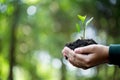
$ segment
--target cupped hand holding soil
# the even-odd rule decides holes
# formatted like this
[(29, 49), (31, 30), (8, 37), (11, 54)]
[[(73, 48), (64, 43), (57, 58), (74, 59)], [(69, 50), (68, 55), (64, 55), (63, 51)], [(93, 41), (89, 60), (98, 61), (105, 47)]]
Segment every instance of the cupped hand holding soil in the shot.
[(90, 45), (82, 47), (77, 48), (74, 50), (71, 49), (67, 47), (64, 47), (63, 51), (62, 49), (62, 52), (65, 57), (66, 55), (68, 59), (67, 60), (73, 65), (79, 68), (87, 69), (94, 66), (105, 63), (108, 63), (109, 61), (108, 56), (109, 58), (109, 53), (108, 55), (109, 51), (109, 47), (107, 46), (105, 46), (97, 44), (93, 44), (91, 45)]

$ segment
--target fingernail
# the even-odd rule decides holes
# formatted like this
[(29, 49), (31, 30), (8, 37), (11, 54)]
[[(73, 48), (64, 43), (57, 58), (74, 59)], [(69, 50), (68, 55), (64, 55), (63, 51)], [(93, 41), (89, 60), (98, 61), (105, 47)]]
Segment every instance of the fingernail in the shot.
[(78, 52), (78, 48), (77, 48), (73, 51)]

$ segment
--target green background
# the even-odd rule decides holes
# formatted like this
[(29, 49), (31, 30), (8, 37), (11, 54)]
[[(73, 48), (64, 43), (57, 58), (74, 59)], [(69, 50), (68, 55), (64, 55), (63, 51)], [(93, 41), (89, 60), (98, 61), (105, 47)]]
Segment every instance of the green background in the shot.
[[(87, 27), (86, 32), (86, 38), (93, 38), (97, 43), (110, 46), (108, 45), (115, 43), (120, 43), (120, 0), (0, 0), (0, 80), (119, 80), (120, 78), (119, 74), (120, 72), (119, 67), (106, 64), (105, 64), (94, 67), (87, 70), (83, 70), (79, 68), (76, 68), (69, 64), (63, 57), (61, 52), (64, 46), (67, 42), (69, 42), (73, 41), (77, 39), (76, 33), (77, 31), (75, 26), (79, 21), (77, 17), (78, 14), (83, 15), (87, 15), (87, 18), (94, 17), (94, 18), (91, 24)], [(82, 31), (81, 29), (81, 33), (82, 35)]]

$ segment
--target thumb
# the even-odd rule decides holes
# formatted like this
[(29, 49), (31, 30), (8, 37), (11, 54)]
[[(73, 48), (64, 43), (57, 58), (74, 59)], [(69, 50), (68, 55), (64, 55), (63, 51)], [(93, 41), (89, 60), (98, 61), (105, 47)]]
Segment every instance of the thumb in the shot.
[(88, 45), (88, 46), (76, 48), (74, 51), (75, 53), (84, 54), (88, 54), (93, 52), (95, 46), (93, 45)]

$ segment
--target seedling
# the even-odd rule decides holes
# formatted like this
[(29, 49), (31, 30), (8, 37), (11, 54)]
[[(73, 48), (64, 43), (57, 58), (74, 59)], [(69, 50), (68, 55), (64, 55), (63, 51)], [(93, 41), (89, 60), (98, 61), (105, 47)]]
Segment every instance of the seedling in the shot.
[(79, 34), (81, 30), (82, 27), (83, 29), (83, 36), (81, 36), (81, 39), (85, 39), (86, 35), (85, 36), (86, 31), (85, 33), (86, 29), (86, 28), (88, 25), (93, 19), (93, 17), (86, 21), (86, 16), (84, 16), (78, 15), (79, 21), (80, 19), (80, 24), (77, 23), (76, 26), (76, 28)]
[[(86, 16), (84, 16), (78, 15), (79, 21), (80, 19), (80, 24), (77, 23), (76, 26), (76, 28), (79, 34), (80, 33), (82, 28), (83, 30), (83, 37), (82, 35), (81, 39), (77, 39), (76, 41), (70, 42), (65, 45), (66, 46), (73, 50), (76, 48), (85, 46), (93, 44), (98, 44), (92, 39), (85, 39), (85, 35), (86, 31), (85, 33), (86, 28), (88, 25), (93, 19), (93, 17), (87, 20), (86, 21)], [(68, 56), (65, 55), (65, 58), (68, 59)]]

